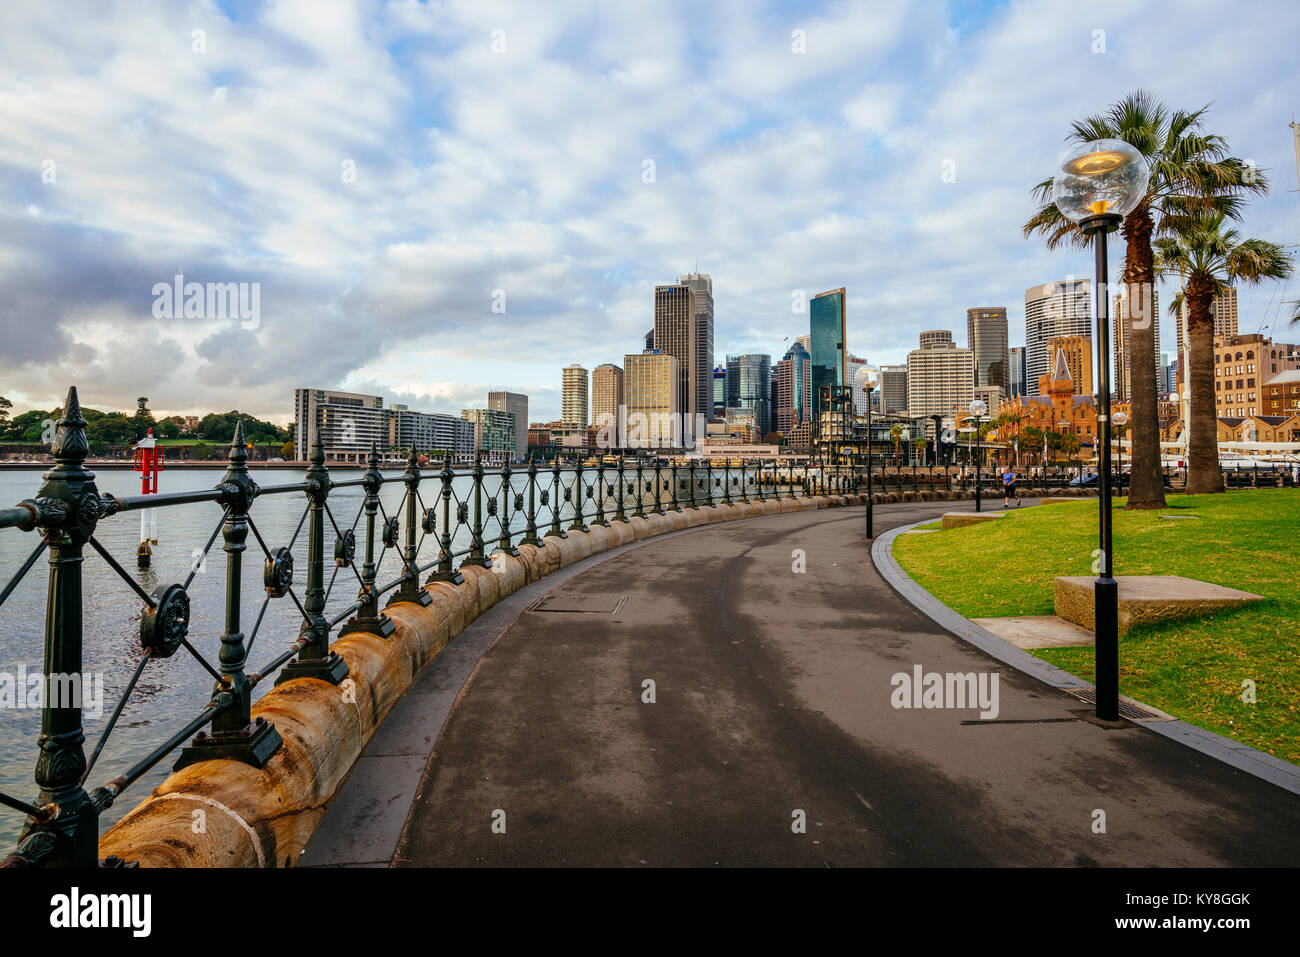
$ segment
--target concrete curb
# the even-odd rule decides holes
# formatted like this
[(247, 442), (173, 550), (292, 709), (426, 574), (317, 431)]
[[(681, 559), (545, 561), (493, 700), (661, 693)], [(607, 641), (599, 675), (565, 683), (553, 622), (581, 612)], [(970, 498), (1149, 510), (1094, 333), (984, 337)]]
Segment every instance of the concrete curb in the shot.
[[(892, 554), (892, 546), (898, 535), (934, 520), (928, 519), (893, 529), (879, 536), (872, 544), (871, 557), (876, 570), (899, 595), (950, 633), (968, 642), (995, 659), (1050, 686), (1064, 690), (1094, 689), (1093, 685), (1012, 645), (956, 612), (922, 587), (903, 570)], [(1294, 794), (1300, 794), (1300, 767), (1267, 753), (1175, 718), (1171, 721), (1134, 723)]]

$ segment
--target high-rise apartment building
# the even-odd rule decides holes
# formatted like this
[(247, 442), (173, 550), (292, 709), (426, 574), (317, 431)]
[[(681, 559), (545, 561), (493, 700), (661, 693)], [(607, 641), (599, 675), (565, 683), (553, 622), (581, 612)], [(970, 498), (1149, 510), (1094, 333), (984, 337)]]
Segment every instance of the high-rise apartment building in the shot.
[(882, 365), (880, 369), (880, 386), (879, 409), (884, 414), (907, 411), (908, 407), (908, 365)]
[(773, 422), (771, 406), (771, 356), (763, 354), (727, 355), (727, 411), (729, 419), (733, 410), (752, 412), (756, 429), (761, 437), (772, 430)]
[(810, 347), (813, 421), (815, 425), (820, 421), (822, 394), (824, 388), (846, 386), (846, 290), (842, 287), (816, 295), (810, 302)]
[(618, 428), (620, 409), (624, 404), (624, 373), (622, 368), (612, 363), (605, 363), (596, 367), (592, 373), (592, 424), (606, 431), (611, 447), (620, 447), (622, 438)]
[(680, 394), (680, 363), (676, 356), (659, 350), (637, 355), (625, 355), (624, 360), (624, 401), (626, 413), (624, 445), (631, 448), (652, 448), (677, 447), (682, 445)]
[(589, 425), (589, 402), (588, 371), (576, 362), (562, 369), (562, 411), (561, 420), (568, 424), (584, 428)]
[(1047, 345), (1051, 339), (1070, 336), (1082, 336), (1091, 339), (1092, 285), (1089, 280), (1070, 279), (1028, 288), (1025, 294), (1026, 337), (1026, 355), (1025, 370), (1027, 395), (1038, 395), (1039, 378), (1051, 371), (1051, 356)]
[[(1056, 352), (1063, 352), (1076, 395), (1093, 395), (1093, 373), (1091, 349), (1092, 343), (1088, 337), (1075, 335), (1052, 338), (1048, 343), (1048, 349), (1050, 368), (1056, 368)], [(1043, 379), (1040, 383), (1040, 390), (1045, 389), (1050, 379)], [(1041, 390), (1038, 394), (1047, 394)]]
[(912, 416), (950, 413), (956, 408), (968, 406), (974, 396), (974, 355), (971, 349), (955, 347), (950, 331), (935, 330), (921, 333), (922, 347), (909, 353), (907, 363), (907, 380), (908, 398), (906, 411)]
[(799, 424), (809, 420), (811, 406), (809, 401), (811, 363), (807, 350), (796, 340), (774, 368), (775, 394), (773, 404), (775, 420), (775, 430), (786, 436)]
[(1160, 350), (1159, 291), (1151, 287), (1149, 298), (1141, 287), (1135, 284), (1134, 295), (1130, 297), (1128, 289), (1122, 286), (1121, 291), (1112, 298), (1111, 308), (1114, 375), (1112, 386), (1115, 397), (1120, 401), (1130, 401), (1132, 397), (1132, 340), (1134, 325), (1140, 330), (1144, 324), (1149, 324), (1154, 338), (1154, 360), (1152, 373), (1155, 377), (1157, 392), (1161, 387), (1165, 369)]
[(866, 390), (858, 384), (857, 376), (859, 369), (869, 364), (867, 359), (848, 354), (846, 358), (846, 381), (852, 391), (854, 415), (866, 415), (868, 399)]
[(523, 458), (527, 451), (528, 409), (528, 395), (503, 391), (491, 391), (488, 395), (488, 409), (496, 411), (508, 412), (514, 416), (515, 430), (514, 452), (517, 460)]
[(388, 438), (388, 420), (381, 396), (317, 389), (296, 388), (294, 402), (296, 419), (295, 450), (300, 459), (307, 459), (319, 435), (327, 460), (364, 463), (373, 443), (381, 450), (386, 447)]
[(967, 309), (967, 344), (974, 355), (976, 366), (976, 386), (1000, 386), (1005, 393), (1009, 388), (1007, 308), (1003, 307), (974, 307)]
[(1026, 348), (1022, 346), (1008, 348), (1008, 398), (1017, 398), (1026, 394)]
[(447, 414), (412, 411), (404, 407), (394, 406), (388, 410), (388, 444), (390, 448), (405, 449), (414, 449), (418, 452), (442, 451), (460, 455), (472, 454), (475, 446), (474, 428), (471, 422)]
[(695, 273), (679, 277), (677, 284), (656, 285), (653, 339), (653, 350), (677, 357), (679, 370), (679, 408), (693, 420), (697, 414), (707, 418), (712, 410), (712, 385), (714, 310), (711, 276)]

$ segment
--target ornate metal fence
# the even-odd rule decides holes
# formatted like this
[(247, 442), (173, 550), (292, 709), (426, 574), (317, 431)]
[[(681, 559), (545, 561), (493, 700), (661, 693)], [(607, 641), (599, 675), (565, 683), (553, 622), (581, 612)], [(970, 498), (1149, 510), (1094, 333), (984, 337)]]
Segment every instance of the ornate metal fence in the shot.
[[(282, 743), (274, 725), (251, 715), (253, 690), (266, 681), (311, 677), (337, 684), (347, 677), (346, 663), (330, 649), (332, 635), (363, 631), (386, 637), (396, 628), (383, 609), (402, 602), (429, 604), (425, 583), (460, 582), (464, 565), (490, 566), (494, 553), (517, 554), (518, 546), (599, 524), (711, 505), (853, 491), (863, 478), (859, 470), (760, 460), (723, 463), (650, 456), (599, 458), (596, 465), (485, 469), (478, 463), (466, 477), (445, 463), (436, 471), (422, 470), (413, 450), (401, 475), (384, 476), (375, 448), (361, 477), (334, 479), (318, 443), (301, 482), (260, 486), (249, 472), (242, 424), (236, 428), (225, 473), (215, 488), (125, 497), (100, 492), (85, 465), (89, 445), (75, 387), (68, 394), (52, 448), (55, 461), (35, 496), (0, 512), (0, 528), (38, 533), (39, 541), (0, 593), (0, 607), (47, 551), (49, 571), (44, 631), (44, 689), (35, 776), (38, 794), (31, 803), (0, 791), (0, 805), (26, 816), (17, 848), (0, 866), (95, 866), (101, 815), (127, 789), (180, 747), (174, 770), (210, 758), (232, 758), (261, 768)], [(197, 504), (211, 504), (216, 522), (199, 556), (206, 557), (221, 536), (227, 569), (220, 646), (215, 663), (193, 645), (190, 592), (198, 562), (185, 579), (146, 591), (95, 535), (98, 528), (123, 512)], [(83, 562), (98, 559), (127, 584), (143, 605), (138, 637), (143, 652), (87, 759), (80, 692), (83, 679)], [(212, 694), (172, 734), (118, 776), (88, 792), (87, 783), (141, 677), (180, 651), (194, 658), (213, 678)], [(300, 619), (298, 638), (253, 669), (247, 663), (271, 602), (291, 602)], [(268, 496), (302, 511), (288, 544), (274, 547), (264, 537), (255, 516)], [(263, 563), (261, 602), (246, 601), (243, 574), (247, 552)], [(359, 487), (364, 497), (350, 523), (330, 506), (332, 491)], [(305, 529), (307, 548), (306, 586), (298, 592), (293, 549)], [(405, 487), (398, 508), (389, 513), (379, 491), (393, 482)], [(377, 578), (389, 554), (402, 570), (388, 582)], [(247, 628), (246, 612), (258, 608)]]

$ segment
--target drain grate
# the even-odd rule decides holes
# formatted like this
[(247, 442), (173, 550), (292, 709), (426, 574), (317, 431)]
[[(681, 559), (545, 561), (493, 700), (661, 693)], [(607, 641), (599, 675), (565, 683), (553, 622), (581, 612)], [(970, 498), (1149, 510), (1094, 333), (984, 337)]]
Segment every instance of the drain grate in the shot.
[(608, 615), (612, 616), (618, 614), (628, 599), (627, 595), (615, 597), (609, 596), (567, 596), (547, 595), (529, 605), (525, 610), (532, 612)]
[[(1134, 721), (1168, 721), (1174, 719), (1169, 716), (1132, 702), (1121, 699), (1118, 708), (1119, 716)], [(1063, 689), (1081, 701), (1096, 708), (1096, 695), (1093, 689)]]

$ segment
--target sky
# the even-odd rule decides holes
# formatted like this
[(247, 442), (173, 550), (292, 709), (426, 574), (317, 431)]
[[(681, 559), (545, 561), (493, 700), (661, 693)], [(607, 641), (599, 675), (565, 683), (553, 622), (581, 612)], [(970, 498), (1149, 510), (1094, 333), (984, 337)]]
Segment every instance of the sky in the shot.
[[(1208, 126), (1269, 175), (1274, 190), (1248, 207), (1242, 230), (1281, 243), (1300, 243), (1300, 199), (1289, 123), (1300, 102), (1293, 38), (1300, 33), (1300, 6), (1294, 3), (956, 2), (699, 3), (310, 0), (214, 2), (6, 3), (0, 15), (0, 388), (18, 410), (55, 407), (74, 383), (86, 407), (132, 409), (143, 394), (157, 415), (239, 410), (287, 423), (295, 387), (346, 388), (432, 412), (484, 406), (492, 388), (527, 392), (533, 421), (558, 418), (561, 367), (576, 361), (590, 368), (640, 351), (652, 322), (653, 286), (699, 268), (714, 279), (716, 363), (730, 353), (783, 353), (808, 328), (800, 297), (846, 286), (849, 350), (876, 363), (903, 362), (923, 329), (949, 328), (963, 346), (968, 306), (1007, 306), (1012, 346), (1023, 342), (1025, 288), (1093, 272), (1090, 251), (1048, 251), (1020, 230), (1034, 210), (1030, 187), (1055, 173), (1070, 124), (1142, 86), (1178, 109), (1212, 104)], [(183, 282), (248, 284), (245, 319), (167, 307), (161, 288)], [(1300, 298), (1300, 278), (1239, 292), (1240, 331), (1285, 334), (1286, 300)], [(1161, 350), (1173, 353), (1174, 324), (1164, 319)]]

